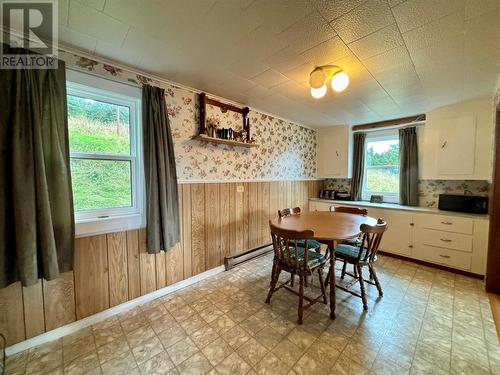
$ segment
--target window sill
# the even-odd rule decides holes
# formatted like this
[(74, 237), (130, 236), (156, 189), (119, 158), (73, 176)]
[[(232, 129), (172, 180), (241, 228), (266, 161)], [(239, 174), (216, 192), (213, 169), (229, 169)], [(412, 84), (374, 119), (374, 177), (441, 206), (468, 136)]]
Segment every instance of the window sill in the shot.
[(98, 235), (122, 231), (138, 229), (145, 226), (145, 221), (142, 215), (138, 214), (132, 214), (130, 215), (126, 215), (102, 218), (78, 220), (75, 221), (75, 237), (77, 238)]

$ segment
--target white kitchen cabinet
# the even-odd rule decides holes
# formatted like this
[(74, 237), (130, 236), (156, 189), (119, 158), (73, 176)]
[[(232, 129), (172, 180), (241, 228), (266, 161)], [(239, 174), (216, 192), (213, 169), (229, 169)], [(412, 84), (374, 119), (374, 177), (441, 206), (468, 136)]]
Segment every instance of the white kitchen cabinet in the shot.
[(349, 126), (345, 125), (317, 129), (317, 154), (318, 178), (351, 178), (351, 139)]
[(380, 250), (386, 252), (441, 265), (477, 274), (484, 275), (486, 267), (488, 240), (488, 228), (489, 222), (487, 218), (468, 215), (450, 213), (418, 207), (414, 209), (388, 208), (373, 207), (367, 202), (345, 202), (310, 199), (310, 210), (328, 211), (331, 206), (354, 206), (367, 208), (369, 216), (376, 218), (381, 217), (387, 221), (388, 227), (380, 245)]
[(467, 180), (491, 180), (493, 154), (494, 114), (492, 101), (487, 99), (464, 102), (454, 105), (438, 108), (427, 113), (426, 123), (419, 135), (423, 138), (419, 144), (422, 163), (421, 168), (421, 179)]
[(475, 156), (476, 120), (475, 116), (464, 116), (462, 117), (456, 117), (447, 119), (443, 119), (440, 127), (438, 131), (439, 137), (437, 155), (437, 173), (444, 176), (449, 175), (474, 175)]

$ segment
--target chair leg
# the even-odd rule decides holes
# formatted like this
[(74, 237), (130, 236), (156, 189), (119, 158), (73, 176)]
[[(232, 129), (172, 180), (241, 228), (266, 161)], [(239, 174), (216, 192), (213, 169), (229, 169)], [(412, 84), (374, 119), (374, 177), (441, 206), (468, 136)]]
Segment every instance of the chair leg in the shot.
[(369, 264), (369, 268), (371, 272), (371, 276), (372, 275), (376, 285), (377, 289), (379, 293), (379, 296), (383, 297), (383, 292), (381, 286), (381, 285), (376, 274), (375, 268), (374, 268), (372, 264)]
[(291, 276), (291, 286), (293, 289), (294, 285), (295, 275), (292, 271)]
[(279, 276), (281, 272), (281, 268), (278, 264), (273, 270), (273, 272), (271, 284), (268, 294), (268, 295), (265, 302), (268, 303), (270, 303), (271, 298), (275, 290), (277, 282), (278, 282)]
[(363, 308), (365, 311), (368, 310), (367, 300), (366, 295), (365, 287), (362, 272), (362, 267), (359, 265), (355, 265), (355, 267), (357, 270), (358, 275), (358, 279), (360, 284), (361, 295), (363, 304)]
[(323, 279), (323, 270), (320, 266), (320, 268), (318, 268), (318, 274), (319, 282), (323, 299), (323, 303), (326, 304), (327, 302), (325, 287)]
[(347, 263), (345, 260), (344, 262), (341, 274), (341, 279), (344, 279), (346, 271)]
[(330, 278), (330, 268), (327, 273), (327, 276), (326, 276), (324, 284), (325, 288), (328, 287)]
[(374, 279), (373, 274), (372, 268), (369, 264), (369, 276), (370, 280), (373, 280)]
[(270, 286), (272, 286), (273, 279), (276, 269), (276, 264), (277, 263), (273, 262), (272, 269), (271, 277)]
[(353, 265), (353, 273), (356, 278), (359, 277), (358, 274), (356, 265)]
[(300, 287), (299, 285), (299, 296), (298, 315), (298, 324), (301, 325), (303, 321), (303, 305), (304, 285), (304, 277), (301, 273), (299, 276)]

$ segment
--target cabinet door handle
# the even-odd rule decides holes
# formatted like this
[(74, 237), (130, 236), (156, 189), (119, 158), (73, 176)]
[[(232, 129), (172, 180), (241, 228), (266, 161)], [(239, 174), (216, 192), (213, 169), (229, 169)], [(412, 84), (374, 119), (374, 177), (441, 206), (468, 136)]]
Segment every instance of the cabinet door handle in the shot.
[(454, 223), (446, 221), (442, 221), (441, 224), (447, 225), (451, 225)]
[(411, 226), (412, 226), (416, 225), (413, 223), (408, 224)]
[(447, 141), (444, 141), (441, 146), (441, 149), (444, 149), (446, 147), (447, 143)]
[(338, 157), (339, 156), (339, 152), (337, 150), (336, 152), (336, 156)]
[(440, 257), (448, 259), (452, 257), (448, 255), (439, 254)]
[(452, 242), (452, 240), (444, 238), (440, 238), (440, 241), (445, 242)]

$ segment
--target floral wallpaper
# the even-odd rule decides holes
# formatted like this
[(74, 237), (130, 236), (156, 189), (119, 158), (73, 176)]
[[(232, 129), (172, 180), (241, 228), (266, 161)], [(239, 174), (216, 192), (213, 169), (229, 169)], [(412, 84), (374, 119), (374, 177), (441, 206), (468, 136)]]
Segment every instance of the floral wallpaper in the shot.
[[(316, 178), (316, 131), (297, 124), (251, 110), (248, 116), (251, 127), (251, 135), (259, 146), (255, 148), (242, 148), (233, 146), (207, 143), (191, 139), (198, 131), (198, 105), (197, 94), (174, 85), (167, 84), (97, 61), (62, 51), (58, 55), (65, 61), (67, 66), (123, 82), (130, 82), (136, 84), (150, 84), (164, 88), (169, 118), (174, 141), (178, 179), (183, 180), (194, 180), (215, 181), (253, 179), (294, 180)], [(241, 116), (230, 111), (223, 113), (217, 107), (207, 108), (207, 117), (217, 117), (221, 127), (241, 128)]]
[[(489, 195), (490, 185), (489, 181), (465, 180), (419, 180), (419, 200), (420, 206), (429, 207), (438, 207), (438, 194), (464, 194), (484, 196)], [(335, 190), (350, 191), (350, 179), (326, 179), (323, 188)]]

